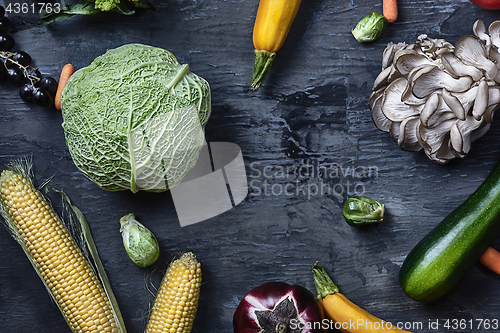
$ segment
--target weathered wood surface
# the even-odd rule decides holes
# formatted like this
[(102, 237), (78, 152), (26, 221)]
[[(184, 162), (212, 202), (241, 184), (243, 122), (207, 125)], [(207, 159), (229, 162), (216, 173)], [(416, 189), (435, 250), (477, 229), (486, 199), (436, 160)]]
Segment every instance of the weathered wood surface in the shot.
[[(65, 144), (59, 112), (26, 105), (17, 97), (17, 89), (2, 83), (0, 95), (0, 165), (22, 155), (32, 155), (38, 182), (53, 175), (53, 186), (64, 190), (87, 217), (130, 333), (143, 332), (155, 288), (172, 256), (180, 250), (192, 249), (203, 262), (203, 286), (194, 332), (232, 332), (232, 312), (249, 289), (268, 281), (284, 281), (314, 289), (310, 267), (318, 260), (330, 273), (344, 294), (367, 310), (390, 322), (424, 323), (421, 332), (450, 331), (442, 327), (445, 319), (471, 320), (500, 318), (500, 278), (477, 264), (451, 294), (432, 304), (417, 303), (404, 295), (397, 283), (399, 268), (410, 249), (448, 213), (470, 195), (486, 177), (500, 157), (499, 143), (500, 127), (496, 121), (487, 135), (478, 140), (468, 158), (444, 166), (433, 164), (421, 153), (404, 152), (385, 134), (374, 127), (367, 104), (373, 82), (380, 69), (382, 52), (388, 42), (413, 43), (421, 33), (455, 42), (463, 35), (472, 33), (473, 22), (482, 18), (487, 25), (498, 17), (498, 12), (483, 10), (466, 1), (400, 1), (398, 22), (390, 25), (380, 39), (370, 44), (358, 44), (349, 32), (366, 13), (381, 10), (381, 1), (304, 1), (286, 43), (278, 55), (269, 77), (258, 92), (250, 92), (249, 85), (254, 57), (251, 36), (258, 1), (216, 0), (172, 0), (155, 2), (158, 10), (141, 12), (134, 16), (104, 15), (77, 17), (45, 27), (40, 26), (32, 15), (10, 15), (15, 29), (16, 49), (29, 52), (43, 74), (57, 77), (63, 65), (70, 62), (77, 68), (83, 67), (108, 49), (127, 43), (137, 42), (165, 48), (173, 52), (181, 63), (189, 63), (191, 70), (209, 81), (212, 89), (213, 113), (207, 128), (207, 141), (235, 142), (241, 149), (246, 163), (250, 194), (239, 206), (211, 220), (181, 228), (169, 193), (110, 193), (97, 188), (75, 168)], [(70, 332), (66, 324), (18, 245), (3, 228), (0, 232), (0, 331), (6, 333), (29, 332)], [(310, 183), (320, 185), (322, 181), (351, 192), (355, 189), (386, 204), (387, 219), (377, 227), (352, 228), (343, 221), (341, 208), (347, 194), (307, 196), (300, 186)], [(159, 261), (148, 269), (137, 268), (127, 257), (121, 243), (118, 219), (131, 211), (158, 236), (162, 252)], [(371, 173), (322, 178), (317, 175), (278, 177), (279, 169), (297, 170), (306, 164), (330, 167), (339, 171), (369, 169)], [(295, 194), (278, 193), (279, 188), (297, 182)], [(440, 330), (428, 329), (428, 321), (440, 320)], [(59, 199), (53, 198), (55, 209), (60, 209)]]

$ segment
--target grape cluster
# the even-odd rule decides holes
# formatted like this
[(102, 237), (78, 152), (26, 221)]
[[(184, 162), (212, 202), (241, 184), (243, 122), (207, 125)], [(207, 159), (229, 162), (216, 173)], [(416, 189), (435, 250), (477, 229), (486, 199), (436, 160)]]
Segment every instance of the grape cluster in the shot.
[(15, 40), (9, 32), (11, 27), (11, 22), (9, 18), (5, 16), (5, 8), (0, 5), (0, 81), (6, 80), (20, 87), (19, 95), (24, 102), (34, 102), (37, 106), (46, 107), (50, 106), (56, 94), (58, 83), (53, 77), (43, 77), (39, 71), (31, 66), (32, 58), (27, 52), (21, 51), (11, 52), (15, 45)]

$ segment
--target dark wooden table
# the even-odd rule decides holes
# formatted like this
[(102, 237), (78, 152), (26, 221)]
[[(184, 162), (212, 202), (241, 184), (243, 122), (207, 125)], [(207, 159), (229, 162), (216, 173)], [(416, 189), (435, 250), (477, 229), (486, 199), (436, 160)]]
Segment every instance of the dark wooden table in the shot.
[[(350, 32), (366, 13), (381, 10), (381, 1), (304, 1), (285, 44), (276, 59), (268, 79), (257, 93), (249, 89), (253, 60), (252, 32), (258, 1), (214, 0), (156, 1), (157, 11), (141, 11), (132, 17), (114, 14), (72, 18), (43, 28), (34, 14), (11, 14), (17, 50), (24, 50), (31, 54), (42, 74), (57, 77), (64, 64), (71, 63), (77, 68), (84, 67), (108, 49), (128, 43), (142, 43), (168, 49), (211, 85), (213, 112), (206, 130), (207, 140), (235, 143), (241, 148), (247, 171), (250, 193), (240, 205), (212, 219), (186, 227), (180, 227), (170, 193), (105, 192), (89, 181), (74, 166), (64, 140), (60, 112), (28, 105), (20, 100), (17, 88), (1, 83), (0, 104), (0, 165), (20, 156), (32, 155), (37, 183), (54, 175), (51, 185), (65, 191), (86, 216), (124, 317), (128, 332), (138, 333), (144, 330), (154, 292), (172, 256), (182, 250), (192, 249), (203, 263), (203, 282), (199, 307), (193, 332), (232, 332), (232, 315), (242, 297), (251, 289), (267, 281), (284, 281), (314, 290), (311, 267), (317, 260), (326, 268), (345, 295), (368, 311), (388, 321), (423, 326), (418, 332), (472, 331), (446, 329), (443, 325), (447, 319), (468, 321), (500, 319), (500, 278), (477, 264), (451, 293), (432, 304), (417, 303), (404, 295), (397, 282), (399, 268), (410, 249), (446, 215), (469, 196), (483, 181), (500, 157), (500, 125), (495, 121), (490, 131), (474, 145), (472, 152), (464, 159), (443, 166), (434, 164), (422, 153), (403, 152), (387, 134), (378, 130), (372, 122), (368, 102), (373, 82), (380, 70), (382, 53), (388, 42), (414, 43), (420, 33), (454, 42), (464, 35), (472, 33), (473, 22), (481, 18), (488, 25), (498, 17), (498, 11), (483, 10), (466, 1), (399, 1), (399, 21), (390, 25), (380, 39), (370, 44), (359, 44)], [(0, 229), (0, 331), (4, 333), (37, 333), (69, 332), (67, 325), (19, 246), (5, 230)], [(154, 232), (161, 246), (161, 258), (147, 270), (136, 266), (127, 257), (121, 242), (119, 217), (134, 211), (138, 219)], [(278, 177), (280, 168), (297, 169), (305, 165), (328, 166), (348, 173), (327, 180), (345, 191), (339, 195), (309, 195), (299, 190), (291, 194), (279, 193), (279, 188), (289, 183), (321, 183), (318, 175)], [(386, 220), (379, 225), (366, 228), (352, 228), (342, 218), (342, 203), (354, 191), (381, 200), (386, 206)], [(430, 329), (428, 324), (439, 320), (439, 330)], [(55, 209), (61, 209), (60, 199), (52, 197)], [(348, 170), (372, 170), (361, 176)], [(493, 330), (473, 329), (474, 333)]]

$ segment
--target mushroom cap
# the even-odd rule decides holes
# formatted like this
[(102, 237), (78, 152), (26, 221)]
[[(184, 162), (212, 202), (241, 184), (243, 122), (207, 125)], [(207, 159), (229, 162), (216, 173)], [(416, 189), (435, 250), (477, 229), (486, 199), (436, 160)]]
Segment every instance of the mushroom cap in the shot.
[(481, 19), (480, 19), (476, 21), (473, 26), (473, 31), (475, 35), (488, 45), (489, 43), (490, 45), (491, 41), (490, 37), (486, 31), (486, 27), (484, 23)]
[(489, 79), (494, 79), (498, 73), (498, 70), (494, 62), (487, 58), (488, 54), (485, 44), (476, 36), (470, 35), (466, 35), (458, 40), (455, 45), (455, 49), (454, 54), (464, 63), (469, 65), (474, 66), (483, 71), (486, 78)]
[(500, 48), (500, 21), (496, 21), (492, 23), (491, 23), (488, 29), (489, 34), (490, 36), (491, 44), (495, 46), (497, 47), (495, 48)]
[(394, 67), (403, 75), (408, 75), (414, 68), (426, 65), (432, 65), (434, 61), (432, 61), (424, 55), (419, 53), (414, 50), (409, 49), (405, 49), (405, 50), (398, 52), (394, 60)]
[(473, 27), (474, 35), (463, 36), (453, 45), (442, 39), (430, 38), (426, 35), (420, 35), (415, 44), (389, 43), (384, 51), (382, 65), (382, 70), (375, 80), (369, 102), (372, 118), (377, 128), (388, 133), (401, 149), (408, 151), (423, 151), (430, 160), (440, 164), (444, 164), (455, 158), (463, 158), (469, 153), (473, 142), (485, 134), (489, 129), (495, 112), (500, 106), (500, 50), (500, 20), (492, 23), (487, 32), (483, 21), (477, 20)]
[(420, 114), (420, 109), (424, 106), (415, 106), (406, 104), (401, 101), (402, 95), (408, 83), (406, 79), (402, 77), (397, 79), (387, 86), (383, 93), (383, 98), (381, 108), (383, 114), (390, 120), (394, 122), (401, 122), (406, 118)]
[(450, 92), (463, 92), (469, 89), (473, 82), (472, 78), (469, 76), (464, 76), (457, 78), (455, 78), (442, 69), (436, 66), (426, 66), (415, 73), (411, 78), (410, 83), (413, 95), (419, 98), (423, 98), (428, 96), (437, 90), (444, 89)]
[(469, 76), (475, 81), (479, 81), (483, 76), (483, 72), (479, 69), (473, 66), (468, 65), (463, 62), (452, 52), (446, 52), (441, 55), (441, 61), (443, 66), (446, 71), (456, 78), (463, 76)]

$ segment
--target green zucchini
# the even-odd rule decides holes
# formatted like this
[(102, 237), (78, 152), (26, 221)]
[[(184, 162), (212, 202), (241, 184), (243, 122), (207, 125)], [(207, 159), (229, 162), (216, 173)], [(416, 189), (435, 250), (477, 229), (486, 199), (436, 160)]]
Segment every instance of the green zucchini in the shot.
[(411, 298), (417, 301), (428, 302), (436, 300), (450, 291), (479, 259), (500, 231), (500, 164), (499, 162), (477, 190), (464, 202), (448, 215), (410, 251), (403, 264), (399, 274), (399, 283), (405, 293)]

